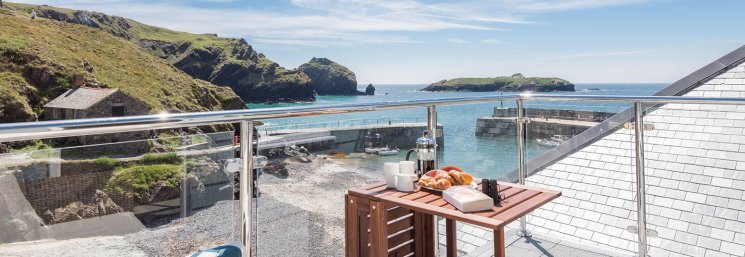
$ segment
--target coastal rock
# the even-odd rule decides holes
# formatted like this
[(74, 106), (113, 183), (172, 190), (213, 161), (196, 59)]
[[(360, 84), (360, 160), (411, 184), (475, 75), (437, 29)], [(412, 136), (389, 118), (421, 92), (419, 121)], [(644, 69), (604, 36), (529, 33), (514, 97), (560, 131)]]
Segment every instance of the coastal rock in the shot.
[(115, 213), (121, 212), (124, 210), (114, 202), (104, 191), (97, 190), (89, 203), (78, 202), (80, 201), (71, 203), (65, 207), (55, 209), (54, 211), (49, 210), (44, 214), (45, 221), (50, 222), (47, 224), (54, 224), (102, 216)]
[(366, 93), (357, 90), (357, 83), (355, 74), (346, 67), (330, 60), (326, 58), (319, 58), (313, 57), (310, 61), (298, 67), (298, 69), (308, 76), (311, 81), (310, 86), (320, 95), (362, 95)]
[(525, 91), (544, 92), (567, 91), (575, 91), (574, 85), (568, 81), (558, 78), (526, 77), (519, 73), (508, 76), (485, 78), (458, 78), (447, 80), (441, 80), (426, 87), (421, 91), (455, 91), (486, 92), (499, 91), (506, 92), (521, 92)]
[(365, 94), (368, 95), (374, 95), (375, 93), (375, 87), (371, 84), (369, 84), (366, 88), (365, 90)]
[(286, 69), (257, 52), (243, 39), (221, 38), (214, 34), (192, 34), (174, 31), (147, 25), (125, 18), (87, 11), (80, 11), (44, 6), (23, 5), (22, 8), (38, 10), (39, 17), (88, 26), (136, 43), (142, 49), (151, 54), (163, 59), (194, 78), (210, 82), (215, 85), (231, 88), (246, 102), (281, 102), (314, 101), (315, 96), (308, 77), (300, 71)]
[(122, 29), (130, 28), (129, 20), (96, 13), (84, 12), (41, 6), (13, 4), (13, 10), (3, 9), (14, 14), (28, 13), (32, 9), (37, 10), (41, 18), (48, 17), (58, 19), (64, 22), (44, 19), (39, 22), (29, 22), (27, 15), (9, 15), (0, 20), (0, 27), (5, 28), (0, 36), (0, 122), (21, 122), (38, 120), (44, 110), (42, 106), (73, 87), (73, 76), (80, 75), (84, 76), (85, 85), (89, 87), (116, 88), (125, 94), (142, 101), (150, 114), (161, 111), (176, 112), (196, 112), (246, 108), (244, 103), (230, 88), (220, 87), (194, 78), (129, 42), (121, 40), (127, 36), (106, 30), (112, 26)]

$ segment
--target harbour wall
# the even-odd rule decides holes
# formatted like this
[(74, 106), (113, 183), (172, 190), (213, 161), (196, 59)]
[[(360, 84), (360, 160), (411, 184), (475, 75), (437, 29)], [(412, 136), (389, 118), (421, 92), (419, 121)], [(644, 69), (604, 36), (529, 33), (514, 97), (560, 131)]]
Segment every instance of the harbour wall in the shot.
[[(276, 150), (288, 145), (302, 146), (311, 152), (334, 150), (346, 153), (363, 152), (366, 145), (368, 132), (372, 135), (379, 134), (381, 138), (381, 146), (388, 146), (392, 148), (398, 147), (403, 151), (407, 149), (415, 147), (416, 139), (422, 136), (422, 132), (426, 129), (426, 123), (398, 123), (394, 124), (382, 124), (316, 129), (304, 129), (273, 131), (261, 138), (258, 146), (260, 154), (265, 155), (271, 158), (280, 156), (274, 156), (271, 152), (281, 152)], [(436, 141), (439, 147), (444, 146), (444, 141), (442, 125), (438, 125), (436, 136)]]
[[(554, 135), (565, 135), (574, 136), (595, 125), (605, 119), (615, 114), (613, 113), (603, 112), (581, 111), (546, 109), (526, 109), (526, 116), (530, 118), (530, 122), (526, 124), (526, 133), (528, 138), (543, 138), (550, 137)], [(518, 111), (514, 108), (495, 108), (493, 116), (478, 118), (475, 131), (475, 135), (481, 137), (517, 136), (517, 129), (515, 119)]]

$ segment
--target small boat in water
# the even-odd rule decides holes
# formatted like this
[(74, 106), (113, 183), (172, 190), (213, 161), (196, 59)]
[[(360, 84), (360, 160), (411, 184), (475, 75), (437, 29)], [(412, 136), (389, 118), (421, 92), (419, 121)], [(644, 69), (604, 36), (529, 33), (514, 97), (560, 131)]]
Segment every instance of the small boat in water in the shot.
[(400, 150), (398, 148), (380, 147), (369, 147), (364, 149), (365, 153), (381, 155), (382, 156), (393, 155), (397, 154)]
[(564, 135), (563, 135), (555, 135), (549, 138), (537, 139), (536, 140), (536, 141), (539, 145), (547, 147), (555, 147), (568, 140), (572, 137)]
[(399, 153), (399, 149), (397, 148), (393, 148), (395, 149), (391, 149), (381, 150), (377, 152), (378, 155), (383, 156), (395, 155)]

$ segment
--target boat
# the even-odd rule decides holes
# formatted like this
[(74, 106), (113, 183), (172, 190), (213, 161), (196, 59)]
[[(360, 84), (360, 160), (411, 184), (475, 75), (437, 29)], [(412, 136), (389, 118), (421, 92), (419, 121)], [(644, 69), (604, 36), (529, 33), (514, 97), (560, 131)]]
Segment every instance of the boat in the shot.
[(555, 147), (566, 141), (571, 138), (570, 136), (562, 135), (554, 135), (554, 136), (547, 138), (536, 139), (537, 143), (542, 146), (549, 147)]
[(372, 154), (376, 154), (380, 151), (388, 150), (390, 148), (386, 147), (367, 147), (364, 149), (365, 153)]
[(377, 152), (378, 155), (383, 156), (395, 155), (399, 153), (399, 149), (397, 148), (393, 148), (395, 149), (389, 149), (381, 150)]
[(364, 149), (365, 153), (381, 155), (382, 156), (393, 155), (397, 154), (400, 150), (397, 148), (383, 147), (369, 147)]

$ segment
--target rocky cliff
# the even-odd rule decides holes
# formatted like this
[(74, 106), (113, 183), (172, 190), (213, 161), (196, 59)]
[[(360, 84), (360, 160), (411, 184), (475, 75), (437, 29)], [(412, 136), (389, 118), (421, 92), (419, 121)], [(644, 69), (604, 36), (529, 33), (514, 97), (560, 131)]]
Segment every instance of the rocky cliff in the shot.
[(448, 80), (441, 80), (426, 87), (421, 91), (460, 91), (483, 92), (497, 91), (508, 92), (519, 92), (526, 91), (543, 92), (566, 91), (574, 91), (574, 84), (559, 78), (525, 77), (522, 74), (518, 73), (511, 76), (506, 76), (486, 78), (456, 78)]
[(6, 7), (0, 8), (0, 77), (0, 122), (35, 121), (40, 115), (44, 104), (71, 88), (72, 75), (83, 75), (88, 86), (97, 87), (118, 88), (123, 92), (144, 102), (152, 114), (163, 110), (171, 112), (189, 112), (245, 108), (244, 102), (230, 89), (216, 86), (204, 81), (195, 79), (181, 71), (172, 67), (169, 63), (142, 50), (135, 44), (98, 29), (49, 19), (38, 18), (32, 20), (29, 15), (15, 4), (5, 3)]
[(310, 84), (319, 95), (365, 95), (367, 92), (361, 92), (357, 90), (357, 83), (355, 74), (351, 70), (344, 66), (325, 58), (318, 58), (314, 57), (308, 62), (298, 67), (298, 69), (308, 76), (311, 80)]
[(19, 11), (28, 12), (33, 8), (39, 17), (88, 26), (135, 43), (142, 49), (165, 60), (195, 78), (211, 82), (213, 84), (232, 88), (242, 99), (248, 102), (287, 101), (314, 101), (315, 95), (308, 76), (299, 71), (286, 69), (257, 52), (244, 39), (221, 38), (214, 34), (194, 34), (175, 31), (147, 25), (128, 19), (94, 12), (73, 10), (43, 6), (12, 4), (12, 7)]

